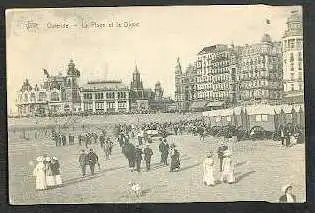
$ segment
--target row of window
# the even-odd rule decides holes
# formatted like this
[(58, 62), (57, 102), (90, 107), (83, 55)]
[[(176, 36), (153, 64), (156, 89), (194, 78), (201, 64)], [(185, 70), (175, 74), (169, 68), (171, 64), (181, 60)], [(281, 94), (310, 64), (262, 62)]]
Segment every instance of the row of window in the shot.
[(218, 99), (224, 99), (228, 97), (229, 97), (229, 92), (225, 91), (213, 92), (206, 91), (208, 92), (198, 92), (197, 95), (198, 98), (203, 98)]
[[(295, 73), (290, 73), (290, 80), (292, 81), (296, 79), (295, 77)], [(298, 80), (303, 80), (303, 74), (304, 73), (300, 72), (298, 74)]]
[(302, 49), (303, 47), (303, 40), (301, 39), (287, 39), (289, 40), (284, 40), (283, 43), (283, 49), (286, 50), (298, 49)]
[(243, 100), (258, 99), (264, 99), (268, 98), (273, 99), (278, 99), (280, 98), (280, 94), (279, 91), (275, 90), (277, 91), (269, 90), (258, 89), (254, 90), (242, 90), (240, 94), (240, 98)]
[[(106, 92), (105, 95), (106, 99), (115, 99), (115, 92)], [(117, 98), (120, 99), (125, 99), (127, 96), (126, 92), (117, 92)], [(94, 96), (96, 100), (103, 100), (104, 98), (104, 93), (95, 93)], [(83, 96), (85, 100), (92, 100), (93, 98), (93, 94), (91, 93), (84, 93)]]
[[(105, 107), (105, 106), (104, 102), (95, 102), (95, 110), (98, 111), (104, 111)], [(93, 111), (93, 102), (85, 102), (84, 105), (84, 111)], [(106, 108), (110, 111), (115, 109), (116, 107), (116, 103), (114, 102), (106, 102)], [(118, 102), (118, 109), (126, 109), (127, 107), (127, 102)]]
[[(47, 96), (46, 92), (41, 92), (38, 94), (38, 98), (37, 99), (35, 93), (31, 93), (29, 96), (26, 92), (22, 98), (22, 95), (19, 95), (18, 100), (19, 98), (19, 101), (27, 102), (31, 101), (29, 102), (34, 102), (39, 101), (39, 102), (47, 100)], [(60, 101), (60, 97), (59, 93), (55, 92), (52, 92), (51, 95), (51, 101)], [(65, 93), (62, 95), (65, 96)]]
[(265, 46), (259, 46), (251, 48), (247, 48), (243, 50), (241, 55), (244, 56), (249, 56), (257, 54), (257, 53), (264, 54), (276, 53), (277, 51), (278, 50), (274, 47), (272, 48), (268, 46), (263, 45)]
[(297, 89), (293, 83), (288, 85), (289, 88), (286, 89), (286, 92), (288, 90), (295, 91), (296, 90), (301, 91), (305, 88), (303, 88), (303, 84), (301, 83), (298, 84), (298, 88)]

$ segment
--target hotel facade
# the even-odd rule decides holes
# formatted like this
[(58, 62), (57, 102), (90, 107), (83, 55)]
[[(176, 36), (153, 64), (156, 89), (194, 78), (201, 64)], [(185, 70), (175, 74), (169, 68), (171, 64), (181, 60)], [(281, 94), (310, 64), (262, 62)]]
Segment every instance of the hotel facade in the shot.
[(109, 81), (90, 81), (83, 85), (79, 86), (80, 71), (76, 67), (72, 59), (69, 61), (65, 76), (61, 73), (55, 76), (50, 75), (47, 70), (44, 70), (44, 81), (39, 85), (32, 86), (27, 78), (17, 93), (16, 104), (19, 116), (54, 116), (74, 114), (97, 114), (138, 112), (168, 111), (168, 105), (173, 103), (172, 100), (163, 97), (163, 89), (160, 82), (156, 82), (154, 89), (144, 89), (137, 66), (132, 77), (132, 81), (130, 85), (126, 85), (121, 81), (117, 81), (113, 80)]
[(304, 102), (304, 78), (303, 55), (303, 23), (302, 16), (301, 12), (296, 10), (291, 12), (290, 16), (287, 21), (287, 28), (282, 38), (283, 64), (283, 78), (284, 94), (284, 98), (289, 102)]
[(185, 72), (182, 72), (180, 63), (178, 61), (175, 70), (175, 100), (178, 104), (178, 110), (182, 111), (226, 108), (227, 107), (236, 106), (242, 104), (248, 104), (260, 102), (265, 102), (270, 103), (278, 101), (282, 96), (282, 62), (281, 43), (272, 41), (270, 35), (264, 34), (260, 42), (255, 44), (239, 46), (221, 44), (205, 47), (198, 53), (193, 66)]

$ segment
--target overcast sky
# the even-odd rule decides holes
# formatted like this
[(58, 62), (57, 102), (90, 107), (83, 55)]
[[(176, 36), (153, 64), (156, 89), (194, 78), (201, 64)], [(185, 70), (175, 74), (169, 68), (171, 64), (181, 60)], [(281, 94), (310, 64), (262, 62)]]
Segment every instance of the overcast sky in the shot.
[[(153, 88), (156, 81), (160, 81), (165, 91), (165, 95), (173, 97), (175, 85), (174, 78), (174, 68), (176, 64), (176, 58), (180, 57), (183, 67), (194, 61), (197, 52), (206, 46), (220, 43), (241, 45), (258, 42), (266, 31), (271, 35), (272, 39), (280, 41), (286, 26), (286, 20), (292, 10), (302, 9), (298, 7), (275, 7), (258, 5), (256, 6), (194, 6), (154, 7), (91, 8), (53, 9), (32, 9), (7, 11), (6, 23), (7, 31), (7, 75), (8, 97), (8, 110), (16, 111), (15, 104), (16, 94), (25, 78), (29, 79), (32, 85), (41, 82), (43, 75), (42, 68), (46, 68), (50, 74), (56, 75), (60, 72), (65, 73), (68, 62), (72, 58), (81, 73), (80, 81), (81, 85), (90, 80), (102, 79), (111, 80), (122, 80), (126, 85), (130, 83), (135, 64), (137, 64), (145, 87)], [(107, 27), (99, 29), (81, 27), (82, 22), (89, 23), (93, 21), (106, 24), (113, 22), (130, 22), (139, 23), (138, 27), (132, 29)], [(66, 23), (70, 25), (70, 29), (48, 29), (48, 23)], [(38, 28), (27, 30), (26, 25), (28, 21), (38, 23)], [(266, 19), (270, 20), (271, 24), (266, 26)]]

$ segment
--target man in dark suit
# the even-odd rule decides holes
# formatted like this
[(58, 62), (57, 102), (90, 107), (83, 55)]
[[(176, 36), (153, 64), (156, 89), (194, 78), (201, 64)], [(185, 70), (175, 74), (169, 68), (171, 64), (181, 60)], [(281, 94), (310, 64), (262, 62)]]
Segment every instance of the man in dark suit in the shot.
[(161, 158), (160, 163), (163, 163), (163, 151), (164, 149), (163, 138), (158, 139), (160, 140), (159, 149), (159, 150), (161, 154)]
[(162, 162), (164, 165), (168, 165), (167, 158), (168, 158), (169, 150), (169, 144), (167, 142), (166, 138), (164, 138), (162, 143), (160, 144), (160, 148), (159, 146), (161, 152), (162, 152), (161, 154)]
[(146, 170), (149, 171), (150, 169), (151, 158), (153, 154), (153, 152), (149, 145), (148, 144), (144, 150), (144, 159), (146, 163)]
[(95, 164), (98, 163), (98, 156), (94, 153), (93, 149), (90, 149), (90, 152), (88, 154), (87, 159), (88, 157), (88, 162), (90, 167), (91, 175), (94, 175), (94, 172)]
[(105, 137), (102, 133), (99, 137), (99, 141), (100, 141), (101, 148), (103, 148), (105, 143)]
[(220, 171), (222, 172), (223, 155), (223, 152), (229, 148), (222, 142), (221, 142), (219, 147), (218, 148), (217, 152), (220, 163)]
[(142, 153), (143, 153), (139, 145), (137, 145), (136, 148), (135, 153), (136, 169), (137, 172), (140, 172), (141, 166), (142, 157)]
[(82, 176), (83, 178), (86, 174), (87, 156), (87, 153), (86, 155), (85, 150), (81, 150), (81, 153), (79, 157), (79, 162), (82, 174)]

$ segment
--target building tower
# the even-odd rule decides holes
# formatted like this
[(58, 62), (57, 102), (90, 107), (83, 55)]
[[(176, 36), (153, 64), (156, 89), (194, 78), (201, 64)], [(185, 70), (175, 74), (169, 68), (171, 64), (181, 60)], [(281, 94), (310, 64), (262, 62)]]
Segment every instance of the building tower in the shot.
[(136, 64), (135, 69), (132, 75), (132, 81), (130, 85), (130, 90), (132, 91), (131, 96), (133, 100), (139, 99), (143, 99), (144, 97), (144, 92), (143, 83), (141, 79), (141, 77), (137, 66)]
[(74, 111), (76, 107), (77, 104), (78, 106), (80, 102), (80, 98), (78, 80), (80, 76), (80, 71), (77, 69), (76, 68), (74, 63), (72, 59), (71, 59), (68, 65), (67, 74), (65, 80), (66, 78), (65, 87), (65, 92), (67, 105), (66, 103), (65, 107), (65, 111)]
[(158, 81), (155, 85), (155, 90), (154, 88), (155, 96), (155, 100), (158, 101), (162, 100), (163, 96), (163, 92), (164, 92), (161, 86), (161, 83)]
[(300, 11), (296, 10), (291, 12), (290, 16), (287, 21), (287, 28), (282, 38), (282, 49), (283, 55), (282, 62), (283, 68), (283, 80), (284, 98), (291, 96), (294, 103), (299, 96), (303, 96), (304, 86), (304, 82), (303, 84), (304, 79), (303, 58), (303, 32), (302, 15)]
[(182, 91), (182, 78), (183, 72), (182, 74), (182, 69), (180, 61), (180, 59), (178, 56), (177, 61), (175, 68), (175, 100), (177, 107), (177, 109), (181, 109), (183, 108), (182, 97), (183, 96)]

